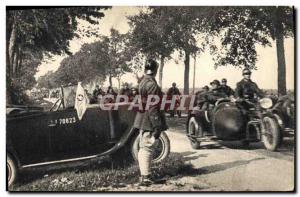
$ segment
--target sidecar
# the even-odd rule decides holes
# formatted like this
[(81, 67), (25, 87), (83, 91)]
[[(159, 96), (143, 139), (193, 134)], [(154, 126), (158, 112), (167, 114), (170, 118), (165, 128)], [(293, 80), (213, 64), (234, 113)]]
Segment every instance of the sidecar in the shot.
[(271, 108), (270, 99), (264, 98), (259, 103), (260, 107), (256, 107), (255, 105), (245, 107), (242, 103), (232, 102), (227, 99), (221, 99), (216, 102), (215, 105), (203, 111), (199, 106), (195, 106), (194, 109), (189, 112), (186, 128), (187, 135), (194, 149), (199, 149), (201, 140), (202, 139), (209, 136), (215, 139), (225, 141), (241, 141), (246, 146), (253, 142), (263, 141), (266, 148), (273, 151), (276, 150), (280, 143), (281, 135), (280, 127), (276, 119), (272, 113), (266, 109)]

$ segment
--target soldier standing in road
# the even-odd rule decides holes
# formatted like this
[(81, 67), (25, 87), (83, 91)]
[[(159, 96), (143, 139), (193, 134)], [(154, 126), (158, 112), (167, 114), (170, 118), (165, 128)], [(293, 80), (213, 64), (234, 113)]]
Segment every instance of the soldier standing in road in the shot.
[[(148, 186), (156, 182), (151, 176), (150, 167), (152, 157), (152, 153), (155, 148), (155, 142), (160, 136), (161, 132), (168, 129), (168, 127), (166, 124), (165, 115), (163, 111), (160, 111), (160, 105), (154, 105), (149, 108), (149, 110), (138, 111), (134, 123), (134, 128), (140, 129), (140, 149), (138, 153), (138, 160), (141, 176), (140, 181), (140, 185), (144, 186)], [(158, 63), (152, 59), (146, 61), (145, 68), (145, 74), (141, 81), (140, 81), (138, 89), (139, 93), (142, 98), (143, 106), (145, 106), (145, 100), (149, 95), (153, 95), (162, 96), (162, 92), (155, 79), (156, 73), (157, 75)]]
[(174, 81), (172, 84), (172, 87), (168, 89), (167, 94), (167, 95), (172, 97), (174, 95), (181, 95), (181, 94), (179, 90), (176, 86), (176, 84)]
[(242, 73), (244, 78), (239, 82), (238, 81), (237, 86), (235, 92), (236, 97), (242, 99), (251, 100), (249, 101), (254, 101), (258, 98), (256, 97), (261, 97), (263, 96), (262, 92), (258, 87), (256, 83), (251, 80), (251, 72), (248, 68), (244, 68)]
[(227, 79), (223, 78), (221, 82), (221, 86), (224, 90), (224, 91), (228, 97), (235, 95), (234, 94), (234, 92), (231, 87), (227, 85)]
[[(172, 100), (173, 98), (173, 96), (179, 95), (177, 96), (181, 95), (181, 94), (179, 90), (176, 86), (176, 84), (174, 81), (172, 84), (172, 87), (168, 89), (167, 94), (167, 98), (168, 100)], [(180, 102), (180, 100), (178, 96), (176, 99), (175, 109), (169, 109), (170, 115), (170, 117), (174, 117), (175, 111), (177, 112), (179, 117), (181, 116), (180, 112), (178, 111), (176, 111), (176, 106), (179, 106)]]

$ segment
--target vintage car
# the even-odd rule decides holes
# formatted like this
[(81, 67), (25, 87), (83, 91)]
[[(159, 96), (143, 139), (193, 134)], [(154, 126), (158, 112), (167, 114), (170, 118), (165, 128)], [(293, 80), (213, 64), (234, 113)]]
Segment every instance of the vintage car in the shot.
[(200, 145), (201, 139), (211, 136), (211, 138), (224, 141), (241, 141), (244, 146), (248, 146), (250, 142), (255, 142), (262, 141), (267, 150), (275, 151), (279, 147), (283, 137), (283, 133), (281, 127), (282, 122), (278, 121), (276, 115), (271, 110), (273, 105), (271, 98), (263, 98), (257, 102), (253, 102), (245, 100), (239, 100), (233, 101), (229, 99), (220, 99), (212, 106), (206, 109), (202, 109), (198, 106), (195, 106), (193, 110), (191, 110), (188, 116), (186, 133), (194, 149), (199, 149)]
[[(127, 149), (134, 159), (136, 159), (139, 146), (139, 132), (131, 127), (135, 116), (135, 112), (127, 110), (127, 104), (123, 104), (119, 106), (119, 110), (101, 110), (98, 104), (88, 105), (86, 110), (81, 120), (80, 120), (74, 107), (76, 87), (65, 87), (61, 89), (61, 98), (55, 103), (51, 109), (46, 111), (39, 107), (11, 106), (7, 106), (7, 128), (6, 139), (7, 161), (7, 180), (8, 186), (12, 185), (16, 180), (18, 172), (25, 168), (89, 159), (103, 156), (117, 154), (119, 158), (123, 155), (117, 153), (122, 150)], [(170, 144), (167, 135), (163, 132), (156, 144), (157, 148), (153, 156), (153, 162), (160, 162), (168, 156), (170, 149)], [(112, 103), (106, 105), (116, 105)]]

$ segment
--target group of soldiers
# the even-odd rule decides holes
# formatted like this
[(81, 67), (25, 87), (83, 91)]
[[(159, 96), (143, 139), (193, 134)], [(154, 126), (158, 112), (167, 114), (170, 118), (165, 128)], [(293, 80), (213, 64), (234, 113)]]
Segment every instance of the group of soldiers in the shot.
[[(155, 105), (146, 110), (137, 111), (137, 113), (132, 127), (140, 130), (140, 140), (138, 156), (138, 160), (141, 176), (140, 181), (140, 185), (149, 186), (157, 181), (151, 175), (150, 165), (151, 163), (152, 153), (155, 148), (156, 141), (160, 136), (161, 132), (168, 129), (166, 122), (165, 114), (164, 110), (160, 110), (160, 105)], [(196, 93), (197, 97), (202, 98), (208, 104), (215, 102), (218, 98), (226, 98), (230, 97), (238, 99), (240, 98), (247, 99), (253, 99), (257, 96), (262, 96), (261, 92), (256, 84), (251, 79), (251, 71), (247, 68), (243, 70), (243, 78), (238, 84), (234, 92), (227, 84), (227, 79), (218, 80), (214, 80), (210, 83), (211, 89), (207, 86), (206, 86), (200, 91)], [(123, 88), (119, 91), (119, 95), (126, 95), (130, 98), (133, 98), (138, 93), (143, 99), (150, 95), (155, 95), (162, 97), (164, 94), (156, 81), (155, 77), (157, 73), (158, 63), (154, 60), (151, 59), (146, 61), (144, 69), (144, 76), (138, 80), (138, 88), (130, 88), (127, 82), (125, 83)], [(96, 103), (99, 101), (99, 97), (109, 94), (117, 96), (117, 94), (112, 87), (108, 87), (107, 91), (105, 92), (97, 85), (91, 96), (90, 103)], [(171, 88), (168, 89), (167, 96), (182, 95), (174, 82)], [(206, 107), (205, 106), (202, 102), (202, 107)], [(142, 103), (146, 101), (142, 99)]]
[[(140, 131), (140, 149), (138, 155), (138, 161), (141, 175), (140, 180), (140, 185), (147, 186), (153, 184), (157, 181), (151, 175), (150, 165), (151, 163), (151, 157), (152, 153), (155, 148), (155, 141), (160, 137), (160, 133), (168, 129), (166, 122), (164, 111), (156, 104), (147, 110), (137, 112), (133, 126)], [(257, 85), (251, 79), (251, 71), (247, 68), (243, 70), (243, 78), (237, 85), (235, 92), (227, 85), (227, 80), (222, 78), (222, 84), (217, 80), (211, 81), (211, 91), (207, 85), (198, 95), (204, 95), (204, 98), (209, 102), (216, 101), (217, 98), (230, 97), (237, 99), (253, 99), (258, 96), (258, 97), (262, 96), (261, 92)], [(156, 73), (157, 75), (158, 63), (154, 60), (151, 59), (146, 61), (144, 69), (144, 75), (139, 82), (138, 91), (141, 97), (146, 97), (149, 95), (156, 95), (161, 97), (164, 94), (158, 85), (155, 79)], [(175, 83), (173, 83), (171, 88), (168, 90), (167, 95), (179, 95), (181, 94)]]
[[(115, 96), (119, 94), (110, 86), (109, 85), (106, 92), (101, 89), (99, 85), (96, 85), (95, 89), (93, 91), (91, 95), (86, 88), (86, 90), (85, 90), (88, 97), (90, 101), (90, 105), (91, 104), (99, 103), (100, 99), (104, 96), (107, 95), (111, 95)], [(123, 87), (124, 88), (120, 89), (119, 95), (127, 95), (130, 101), (137, 93), (137, 89), (134, 87), (130, 88), (128, 83), (126, 82)], [(114, 102), (113, 98), (112, 100), (106, 102)]]
[(258, 88), (257, 84), (251, 80), (251, 72), (248, 68), (244, 68), (242, 72), (243, 78), (240, 82), (237, 83), (235, 91), (229, 86), (227, 85), (227, 81), (224, 77), (221, 81), (217, 80), (214, 80), (210, 83), (211, 87), (211, 91), (208, 86), (204, 86), (201, 91), (197, 92), (196, 95), (196, 100), (198, 106), (199, 104), (202, 109), (207, 109), (209, 104), (214, 104), (217, 100), (222, 98), (239, 99), (245, 99), (251, 101), (253, 101), (260, 97), (264, 96), (263, 95), (262, 91)]

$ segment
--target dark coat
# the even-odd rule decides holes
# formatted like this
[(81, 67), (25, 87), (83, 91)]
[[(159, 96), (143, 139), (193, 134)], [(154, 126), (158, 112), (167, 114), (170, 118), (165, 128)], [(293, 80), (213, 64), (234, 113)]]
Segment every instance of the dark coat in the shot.
[(244, 79), (237, 83), (237, 86), (235, 92), (235, 96), (240, 98), (249, 99), (254, 99), (256, 95), (257, 96), (262, 97), (263, 95), (262, 91), (259, 89), (256, 83), (250, 80), (244, 80)]
[(223, 85), (220, 87), (222, 87), (227, 96), (235, 95), (234, 94), (234, 90), (233, 92), (232, 88), (227, 85)]
[[(166, 125), (165, 112), (160, 110), (160, 104), (148, 108), (150, 109), (148, 110), (142, 111), (138, 111), (136, 115), (133, 127), (142, 130), (152, 131), (156, 128), (161, 131), (167, 130), (168, 128), (167, 123)], [(162, 96), (162, 92), (155, 79), (153, 76), (145, 75), (141, 81), (139, 85), (139, 94), (141, 95), (142, 99), (143, 106), (147, 105), (146, 104), (147, 96), (150, 95), (157, 95), (161, 97)]]

